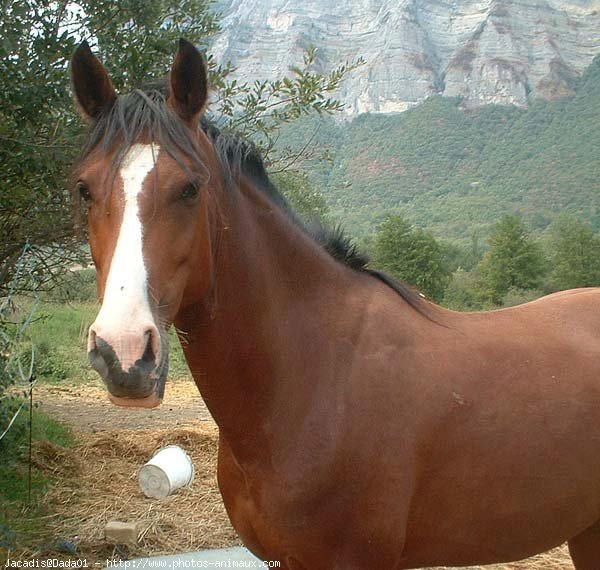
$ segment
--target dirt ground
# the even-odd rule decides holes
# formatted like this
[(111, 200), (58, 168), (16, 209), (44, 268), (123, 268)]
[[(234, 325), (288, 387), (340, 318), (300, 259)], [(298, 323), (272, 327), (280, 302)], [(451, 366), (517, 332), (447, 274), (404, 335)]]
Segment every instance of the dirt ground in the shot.
[(96, 432), (108, 429), (117, 429), (134, 430), (142, 428), (153, 428), (188, 425), (197, 421), (210, 420), (211, 417), (194, 383), (190, 381), (167, 382), (163, 404), (156, 409), (123, 409), (113, 405), (108, 399), (105, 386), (99, 383), (82, 385), (41, 385), (36, 388), (34, 398), (42, 410), (51, 416), (71, 426), (75, 432)]
[[(115, 407), (108, 400), (102, 385), (42, 385), (37, 388), (35, 397), (42, 410), (72, 427), (80, 442), (75, 449), (67, 450), (49, 445), (38, 446), (35, 455), (36, 466), (57, 476), (59, 482), (44, 499), (48, 507), (47, 525), (56, 539), (69, 541), (77, 546), (77, 556), (85, 556), (89, 562), (103, 562), (107, 559), (181, 552), (239, 544), (239, 540), (229, 523), (217, 487), (216, 476), (217, 430), (193, 382), (169, 382), (166, 387), (165, 400), (160, 408), (153, 410), (128, 410)], [(190, 454), (195, 464), (196, 476), (193, 485), (164, 500), (146, 499), (138, 488), (137, 472), (155, 450), (169, 443), (179, 444)], [(565, 547), (525, 561), (485, 567), (494, 570), (573, 570)], [(104, 539), (103, 530), (108, 520), (137, 522), (140, 534), (139, 545), (126, 547), (111, 545)], [(28, 554), (51, 554), (55, 545), (48, 545)]]

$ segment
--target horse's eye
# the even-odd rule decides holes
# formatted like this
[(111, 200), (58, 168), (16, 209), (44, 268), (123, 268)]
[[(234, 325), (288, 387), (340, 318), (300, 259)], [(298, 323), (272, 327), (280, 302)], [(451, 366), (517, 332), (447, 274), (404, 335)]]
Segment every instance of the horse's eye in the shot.
[(89, 203), (91, 200), (91, 195), (90, 191), (88, 187), (84, 182), (80, 181), (76, 184), (76, 189), (80, 196), (84, 201)]
[(192, 183), (187, 183), (183, 188), (181, 192), (182, 198), (186, 200), (191, 200), (195, 199), (198, 195), (199, 190), (198, 186)]

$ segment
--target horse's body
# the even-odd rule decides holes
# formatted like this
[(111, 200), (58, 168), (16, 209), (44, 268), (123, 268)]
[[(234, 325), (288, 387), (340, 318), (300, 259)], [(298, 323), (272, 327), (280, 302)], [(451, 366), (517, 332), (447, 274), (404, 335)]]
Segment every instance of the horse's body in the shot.
[[(137, 155), (126, 156), (121, 174), (128, 202), (120, 207), (118, 193), (91, 187), (90, 181), (109, 168), (114, 155), (97, 144), (85, 155), (77, 174), (90, 195), (90, 237), (99, 275), (99, 291), (111, 293), (90, 333), (90, 354), (117, 404), (153, 403), (164, 382), (164, 325), (173, 322), (182, 333), (185, 355), (198, 387), (220, 430), (219, 484), (230, 519), (246, 545), (261, 558), (281, 561), (284, 568), (341, 570), (479, 564), (515, 560), (541, 552), (568, 540), (577, 570), (597, 570), (600, 561), (600, 289), (563, 292), (513, 309), (464, 315), (439, 308), (364, 270), (354, 269), (335, 259), (286, 213), (253, 155), (228, 174), (227, 151), (220, 157), (212, 138), (196, 127), (207, 92), (185, 82), (204, 81), (192, 46), (183, 44), (172, 71), (170, 104), (202, 150), (202, 165), (210, 174), (210, 185), (200, 199), (190, 198), (179, 163), (149, 131), (134, 141), (156, 164), (142, 167)], [(118, 212), (132, 224), (134, 205), (143, 231), (143, 261), (153, 295), (133, 311), (103, 309), (143, 279), (105, 285), (116, 243), (122, 249), (120, 233)], [(89, 50), (80, 50), (74, 59), (74, 81), (79, 103), (101, 128), (117, 98)], [(173, 205), (175, 181), (185, 187), (186, 210)], [(191, 102), (180, 93), (194, 92), (202, 101)], [(186, 156), (184, 163), (193, 171), (194, 161)], [(139, 178), (139, 194), (131, 189)]]
[[(217, 269), (220, 293), (214, 319), (199, 319), (195, 306), (180, 312), (175, 324), (187, 333), (183, 350), (203, 396), (221, 429), (219, 482), (230, 518), (246, 544), (262, 558), (286, 560), (291, 568), (406, 568), (430, 565), (462, 565), (520, 559), (556, 546), (600, 520), (600, 339), (600, 289), (561, 293), (521, 307), (481, 314), (459, 314), (429, 306), (429, 319), (412, 309), (396, 292), (372, 277), (355, 272), (322, 255), (316, 268), (309, 263), (319, 256), (307, 246), (305, 259), (297, 250), (300, 237), (282, 213), (272, 210), (243, 231), (255, 239), (231, 236), (232, 249), (222, 254), (227, 263)], [(268, 283), (287, 282), (300, 294), (279, 304)], [(261, 196), (254, 196), (236, 196), (234, 208), (262, 212)], [(232, 233), (237, 226), (233, 212), (226, 212)], [(256, 263), (270, 251), (273, 263)], [(239, 242), (252, 251), (239, 251)]]

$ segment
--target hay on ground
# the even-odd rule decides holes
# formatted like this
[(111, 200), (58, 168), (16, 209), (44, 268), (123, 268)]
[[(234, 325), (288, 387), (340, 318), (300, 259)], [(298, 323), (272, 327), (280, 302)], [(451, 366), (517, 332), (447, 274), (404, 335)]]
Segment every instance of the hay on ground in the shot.
[[(204, 421), (188, 427), (177, 429), (169, 428), (104, 432), (100, 434), (80, 434), (80, 444), (73, 449), (65, 449), (49, 443), (36, 445), (33, 463), (39, 468), (59, 477), (59, 481), (43, 498), (52, 513), (45, 522), (52, 536), (74, 542), (77, 546), (79, 556), (85, 556), (91, 563), (113, 557), (160, 555), (241, 544), (228, 520), (216, 482), (217, 430), (212, 422)], [(181, 489), (170, 497), (160, 500), (146, 498), (138, 487), (137, 472), (158, 448), (168, 444), (179, 444), (191, 456), (195, 467), (195, 479), (192, 487)], [(138, 546), (126, 549), (117, 548), (104, 540), (104, 528), (109, 519), (138, 523), (141, 532)], [(38, 555), (50, 553), (38, 551)]]

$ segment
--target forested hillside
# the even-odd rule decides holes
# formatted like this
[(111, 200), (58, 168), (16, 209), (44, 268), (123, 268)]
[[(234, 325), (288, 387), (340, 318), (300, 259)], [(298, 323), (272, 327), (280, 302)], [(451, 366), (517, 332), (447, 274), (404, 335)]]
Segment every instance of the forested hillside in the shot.
[(511, 107), (489, 106), (477, 109), (463, 110), (458, 99), (435, 97), (404, 113), (397, 115), (363, 114), (350, 123), (337, 123), (330, 119), (308, 121), (285, 130), (280, 140), (299, 149), (307, 143), (312, 150), (330, 152), (333, 160), (329, 163), (314, 161), (305, 163), (315, 184), (323, 189), (333, 217), (357, 236), (367, 235), (389, 213), (400, 213), (417, 225), (431, 230), (436, 236), (460, 241), (469, 239), (473, 232), (485, 236), (490, 226), (504, 214), (518, 214), (534, 230), (542, 230), (560, 213), (568, 213), (591, 222), (595, 230), (600, 228), (600, 57), (597, 57), (580, 80), (573, 97), (554, 102), (537, 101), (527, 110)]

